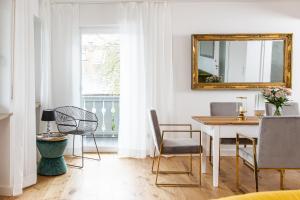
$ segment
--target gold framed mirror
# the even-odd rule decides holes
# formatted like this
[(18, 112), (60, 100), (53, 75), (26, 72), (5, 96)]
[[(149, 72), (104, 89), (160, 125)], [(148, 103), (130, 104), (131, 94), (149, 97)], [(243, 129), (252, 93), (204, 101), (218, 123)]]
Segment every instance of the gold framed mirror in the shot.
[(292, 76), (291, 72), (292, 58), (292, 34), (279, 33), (277, 34), (196, 34), (192, 35), (192, 89), (251, 89), (262, 88), (270, 86), (284, 86), (291, 89), (291, 80)]

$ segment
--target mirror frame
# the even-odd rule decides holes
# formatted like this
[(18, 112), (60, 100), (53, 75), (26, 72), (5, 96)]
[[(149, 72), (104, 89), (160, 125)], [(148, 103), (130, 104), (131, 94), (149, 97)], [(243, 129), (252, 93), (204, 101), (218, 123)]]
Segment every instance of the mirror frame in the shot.
[[(283, 86), (287, 88), (291, 88), (292, 70), (291, 72), (292, 66), (292, 47), (293, 33), (272, 33), (268, 34), (192, 34), (192, 67), (191, 88), (195, 90), (215, 90), (222, 89), (245, 90), (256, 89), (268, 87), (272, 86), (274, 87)], [(215, 41), (213, 40), (222, 41), (226, 40), (235, 41), (262, 40), (284, 40), (284, 82), (251, 82), (221, 83), (200, 83), (198, 80), (198, 50), (197, 45), (199, 41)]]

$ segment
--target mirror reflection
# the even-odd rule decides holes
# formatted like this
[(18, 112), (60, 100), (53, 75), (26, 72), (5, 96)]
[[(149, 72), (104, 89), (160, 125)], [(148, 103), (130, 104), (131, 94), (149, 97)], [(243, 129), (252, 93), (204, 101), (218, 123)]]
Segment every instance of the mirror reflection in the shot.
[(227, 83), (250, 82), (284, 82), (284, 40), (265, 40), (231, 41), (226, 40), (219, 41), (213, 40), (215, 41), (198, 41), (197, 47), (198, 49), (198, 81), (204, 83)]

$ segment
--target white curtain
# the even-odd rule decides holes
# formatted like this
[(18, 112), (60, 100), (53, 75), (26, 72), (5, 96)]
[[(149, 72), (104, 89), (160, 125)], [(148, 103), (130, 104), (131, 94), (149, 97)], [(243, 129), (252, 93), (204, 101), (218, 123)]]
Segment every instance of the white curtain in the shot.
[(41, 82), (41, 105), (43, 109), (59, 107), (57, 106), (72, 105), (79, 106), (80, 102), (80, 42), (79, 19), (79, 8), (78, 4), (52, 4), (52, 6), (48, 0), (42, 0), (40, 4), (42, 35), (42, 60), (41, 58), (42, 65), (41, 69), (42, 73)]
[(79, 8), (78, 4), (53, 4), (51, 10), (51, 42), (52, 40), (51, 49), (51, 80), (49, 83), (49, 87), (51, 87), (51, 97), (52, 106), (55, 107), (67, 105), (71, 105), (80, 106), (80, 43), (79, 20)]
[[(52, 4), (51, 33), (52, 48), (51, 51), (51, 68), (52, 78), (51, 82), (52, 92), (52, 104), (53, 108), (69, 105), (80, 106), (80, 42), (79, 19), (79, 4)], [(72, 142), (68, 142), (66, 149), (65, 154), (71, 154)], [(77, 153), (80, 148), (80, 141), (77, 139), (74, 146)], [(69, 137), (69, 141), (71, 141), (71, 137)]]
[(41, 83), (41, 93), (40, 91), (41, 97), (40, 96), (41, 101), (41, 105), (43, 109), (53, 108), (52, 107), (52, 97), (51, 90), (52, 92), (51, 83), (52, 78), (51, 67), (51, 8), (50, 1), (48, 0), (41, 0), (40, 3), (40, 9), (41, 31)]
[(36, 183), (37, 176), (36, 171), (36, 130), (35, 122), (36, 124), (35, 115), (35, 79), (34, 56), (34, 33), (33, 20), (34, 12), (33, 7), (35, 5), (26, 0), (24, 1), (16, 1), (15, 32), (14, 54), (13, 89), (12, 110), (13, 114), (11, 118), (10, 131), (10, 143), (11, 147), (9, 151), (10, 157), (10, 183), (11, 195), (18, 195), (22, 193), (22, 189)]
[(128, 2), (122, 4), (121, 41), (121, 56), (120, 89), (120, 118), (119, 141), (119, 155), (122, 157), (130, 157), (143, 158), (150, 154), (153, 143), (149, 125), (148, 113), (151, 108), (155, 108), (158, 112), (161, 121), (166, 122), (170, 120), (170, 116), (173, 108), (173, 84), (172, 61), (172, 39), (170, 9), (167, 2)]

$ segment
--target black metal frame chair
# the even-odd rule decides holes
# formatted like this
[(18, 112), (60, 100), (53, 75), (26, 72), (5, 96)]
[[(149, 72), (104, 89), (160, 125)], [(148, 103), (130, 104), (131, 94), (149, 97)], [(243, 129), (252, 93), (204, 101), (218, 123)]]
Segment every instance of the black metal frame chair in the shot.
[[(97, 129), (98, 125), (98, 119), (95, 113), (73, 106), (63, 106), (55, 109), (56, 117), (56, 122), (58, 131), (63, 134), (70, 135), (68, 134), (73, 135), (72, 155), (75, 157), (81, 157), (81, 166), (68, 164), (69, 165), (74, 167), (83, 168), (84, 166), (84, 158), (96, 160), (101, 160), (100, 154), (99, 151), (94, 134)], [(87, 157), (84, 156), (84, 147), (83, 140), (84, 136), (90, 136), (88, 135), (92, 136), (95, 144), (98, 156), (98, 159)], [(81, 152), (82, 150), (81, 156), (75, 155), (74, 151), (75, 137), (76, 136), (81, 136), (82, 140), (81, 141)]]

